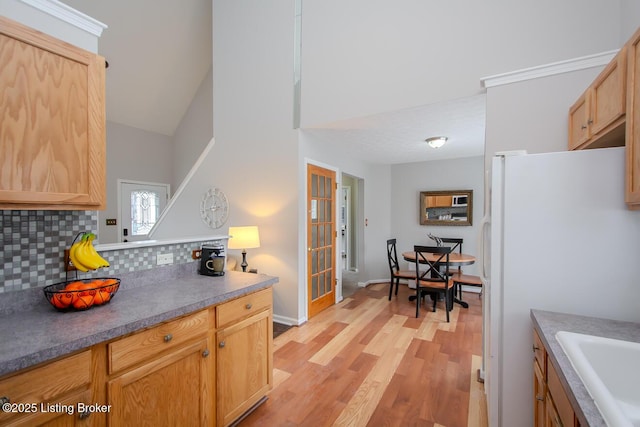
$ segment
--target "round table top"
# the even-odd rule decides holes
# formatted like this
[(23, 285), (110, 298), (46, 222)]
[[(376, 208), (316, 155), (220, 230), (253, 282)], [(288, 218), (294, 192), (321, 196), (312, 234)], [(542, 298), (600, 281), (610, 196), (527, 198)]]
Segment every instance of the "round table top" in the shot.
[[(474, 263), (476, 259), (475, 256), (468, 254), (462, 254), (457, 252), (453, 252), (449, 254), (449, 261), (450, 265), (469, 265)], [(407, 252), (403, 252), (402, 255), (406, 261), (415, 262), (415, 252), (411, 251)], [(426, 253), (425, 258), (429, 261), (434, 262), (438, 260), (441, 254), (434, 254)]]

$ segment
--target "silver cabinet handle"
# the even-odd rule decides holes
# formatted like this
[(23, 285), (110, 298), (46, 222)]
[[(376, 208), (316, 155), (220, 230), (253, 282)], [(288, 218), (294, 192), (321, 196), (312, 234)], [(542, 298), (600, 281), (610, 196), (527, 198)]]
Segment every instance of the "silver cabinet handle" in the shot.
[(219, 344), (220, 349), (221, 348), (225, 347), (225, 341), (221, 341)]
[(1, 397), (0, 398), (0, 404), (4, 404), (11, 403), (11, 402), (10, 398), (6, 397), (7, 396), (3, 396)]
[(172, 340), (172, 334), (168, 334), (164, 336), (164, 341), (168, 343), (169, 342)]
[(247, 303), (245, 307), (246, 309), (250, 309), (252, 308), (252, 304), (251, 303)]
[(205, 358), (209, 356), (209, 354), (210, 354), (208, 349), (205, 349), (202, 353), (202, 357)]
[(91, 414), (92, 413), (88, 410), (84, 410), (86, 411), (79, 413), (79, 419), (83, 420), (89, 418), (89, 417)]

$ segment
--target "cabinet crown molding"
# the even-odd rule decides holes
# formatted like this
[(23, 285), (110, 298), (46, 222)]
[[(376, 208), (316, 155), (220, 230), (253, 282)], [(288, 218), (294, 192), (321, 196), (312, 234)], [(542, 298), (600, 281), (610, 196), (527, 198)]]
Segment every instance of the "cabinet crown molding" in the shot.
[(487, 88), (498, 86), (560, 74), (594, 67), (607, 65), (615, 56), (619, 50), (617, 49), (600, 53), (547, 64), (523, 69), (481, 78), (480, 80), (482, 87)]
[(99, 38), (104, 30), (109, 27), (107, 25), (59, 1), (55, 0), (17, 0), (23, 3), (59, 19), (67, 23), (83, 30)]

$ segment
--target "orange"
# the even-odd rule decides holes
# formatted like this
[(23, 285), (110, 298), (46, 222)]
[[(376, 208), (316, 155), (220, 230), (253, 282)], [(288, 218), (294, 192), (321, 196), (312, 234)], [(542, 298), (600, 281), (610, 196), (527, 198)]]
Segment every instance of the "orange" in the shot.
[(76, 300), (73, 303), (74, 308), (81, 310), (83, 309), (87, 309), (91, 307), (93, 303), (93, 296), (89, 295), (84, 295), (80, 294)]
[(69, 307), (73, 302), (73, 293), (71, 292), (63, 292), (65, 293), (60, 293), (56, 294), (61, 304), (64, 305), (64, 308)]
[[(68, 307), (71, 303), (71, 295), (67, 293), (55, 293), (51, 298), (51, 302), (54, 306), (55, 307), (59, 309), (64, 309)], [(66, 296), (68, 295), (70, 296), (67, 300)]]
[(108, 301), (109, 301), (110, 295), (110, 294), (106, 292), (105, 293), (103, 289), (101, 289), (97, 291), (96, 290), (95, 295), (93, 301), (94, 305), (100, 305)]
[(80, 287), (84, 286), (84, 282), (80, 281), (75, 281), (70, 283), (65, 286), (65, 290), (76, 290), (80, 289)]

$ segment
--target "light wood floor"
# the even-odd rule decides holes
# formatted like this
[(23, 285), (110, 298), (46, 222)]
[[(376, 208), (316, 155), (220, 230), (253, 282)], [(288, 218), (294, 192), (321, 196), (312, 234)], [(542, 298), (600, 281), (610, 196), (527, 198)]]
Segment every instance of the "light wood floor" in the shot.
[(442, 302), (435, 313), (423, 306), (420, 318), (415, 319), (415, 303), (407, 300), (412, 291), (402, 284), (398, 295), (388, 301), (388, 284), (376, 284), (359, 290), (338, 304), (324, 311), (301, 326), (292, 328), (274, 340), (274, 386), (267, 401), (241, 422), (240, 426), (447, 426), (486, 426), (486, 404), (482, 384), (477, 381), (477, 371), (481, 364), (482, 332), (481, 302), (476, 294), (466, 293), (464, 298), (470, 305), (467, 310), (456, 304), (451, 314), (451, 322), (447, 325)]

